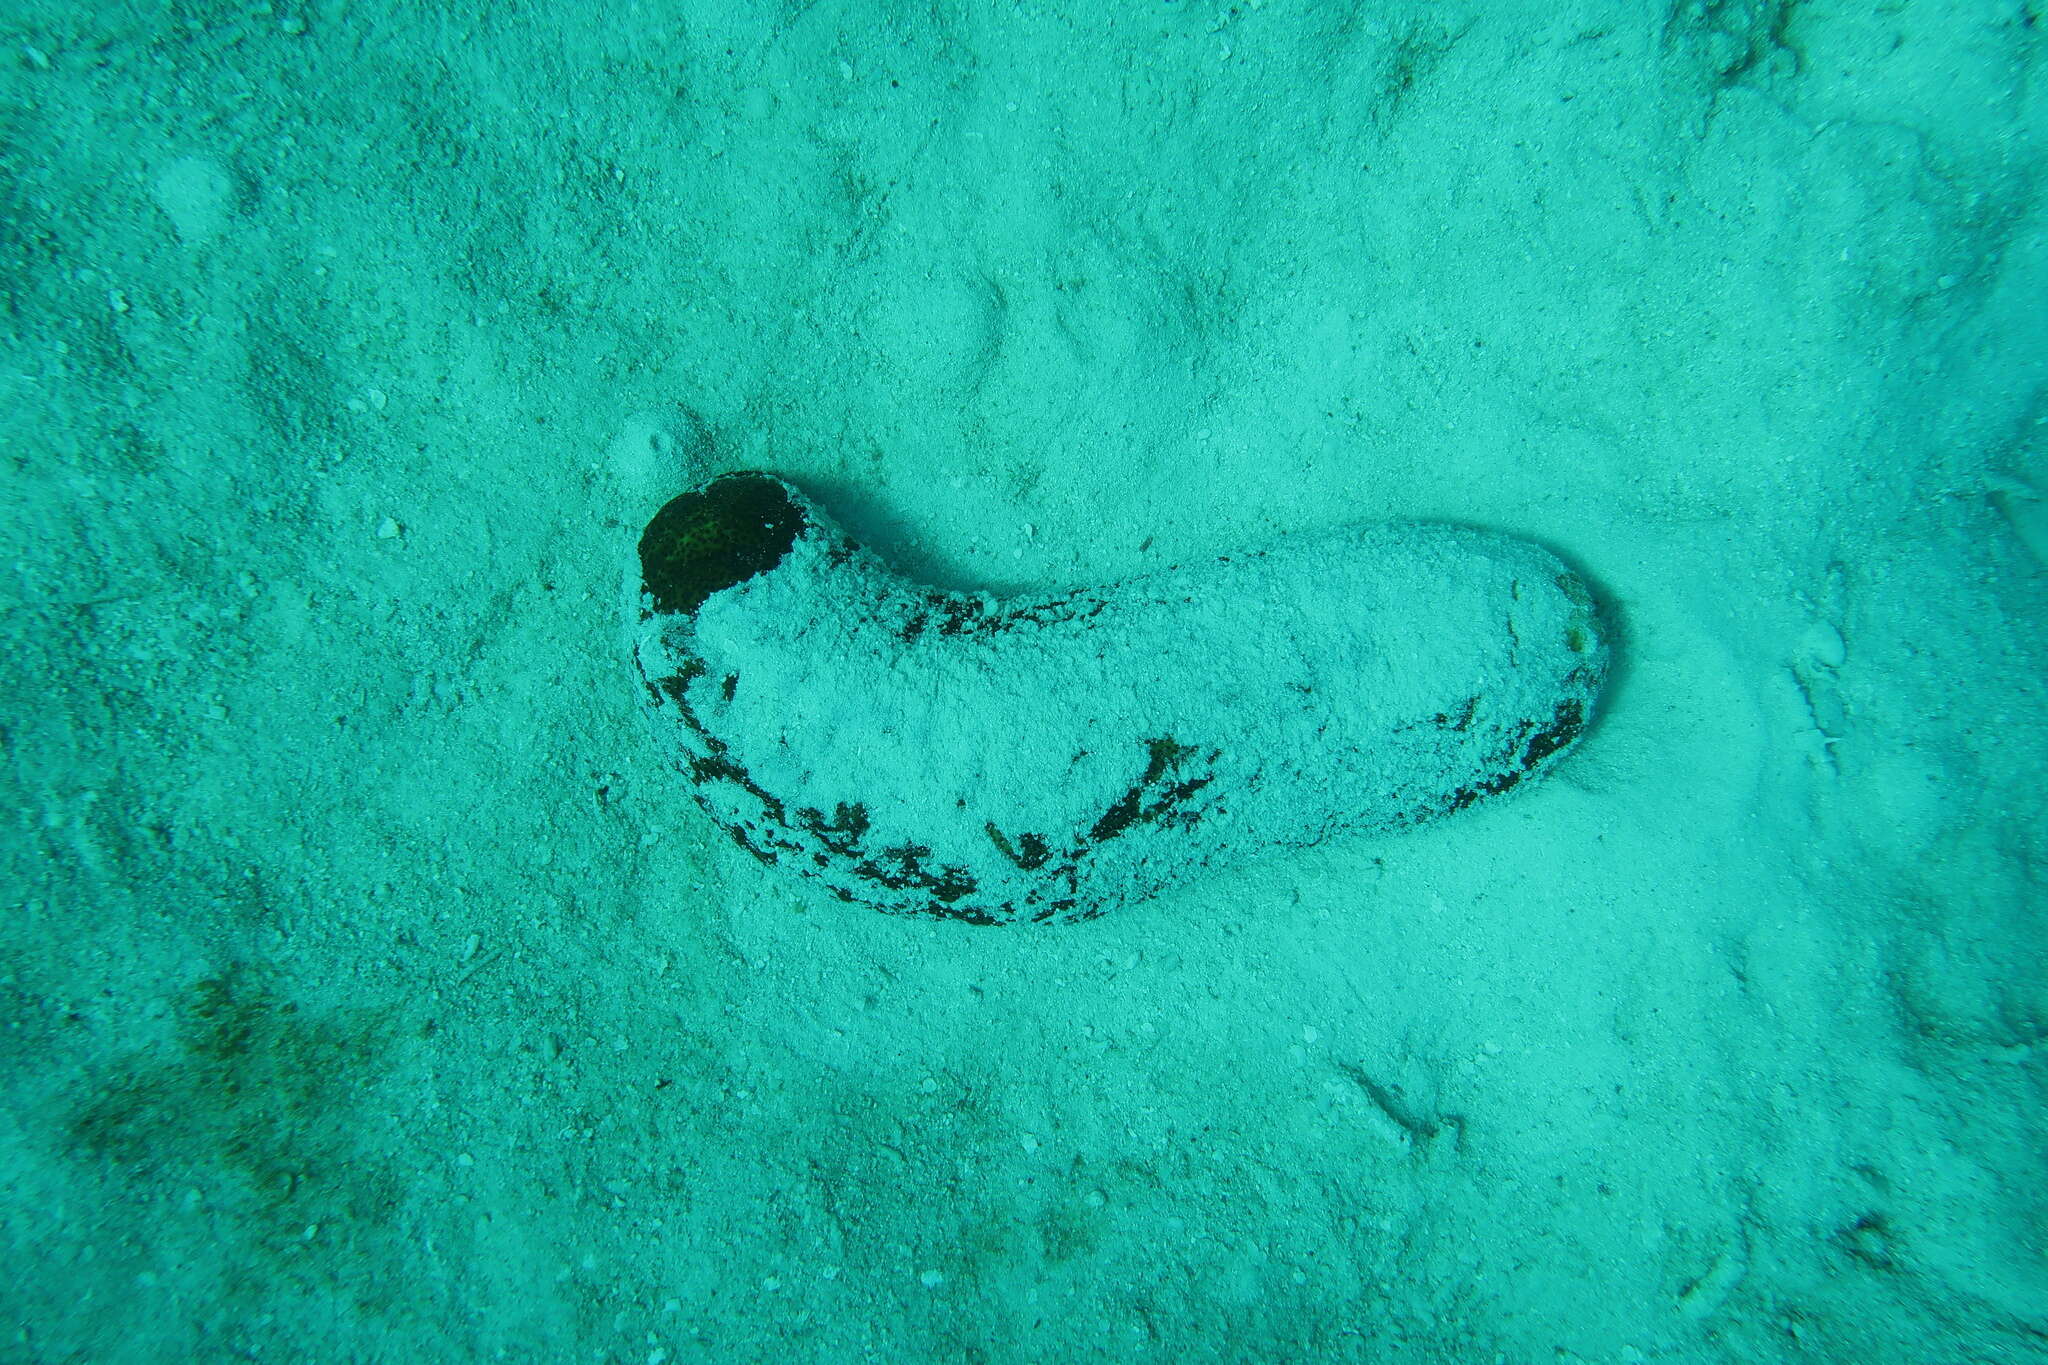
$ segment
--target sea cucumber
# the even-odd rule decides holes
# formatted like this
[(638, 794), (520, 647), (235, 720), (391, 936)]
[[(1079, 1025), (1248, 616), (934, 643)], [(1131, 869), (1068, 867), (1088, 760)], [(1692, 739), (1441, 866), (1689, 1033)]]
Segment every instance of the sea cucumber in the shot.
[(649, 698), (705, 811), (763, 863), (817, 880), (844, 901), (988, 924), (1085, 919), (1176, 885), (1210, 868), (1344, 834), (1385, 834), (1511, 789), (1557, 761), (1590, 721), (1608, 660), (1600, 619), (1585, 583), (1544, 548), (1496, 533), (1433, 523), (1390, 523), (1293, 537), (1252, 553), (1220, 555), (1099, 586), (1000, 599), (915, 584), (853, 540), (798, 488), (766, 473), (736, 471), (680, 495), (656, 513), (639, 542), (642, 587), (634, 648)]

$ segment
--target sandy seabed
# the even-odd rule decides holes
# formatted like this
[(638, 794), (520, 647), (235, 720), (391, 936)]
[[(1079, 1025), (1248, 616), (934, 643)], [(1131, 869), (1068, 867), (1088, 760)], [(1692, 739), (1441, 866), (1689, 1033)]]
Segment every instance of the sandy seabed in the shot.
[[(2016, 1362), (2048, 1360), (2044, 729), (2048, 644), (2048, 106), (2033, 4), (1527, 3), (737, 4), (13, 3), (0, 12), (0, 1020), (0, 1358), (25, 1361), (820, 1361)], [(845, 907), (748, 859), (701, 816), (648, 721), (626, 643), (639, 528), (680, 487), (727, 468), (772, 468), (818, 492), (862, 538), (929, 582), (997, 593), (1091, 583), (1354, 521), (1441, 519), (1527, 536), (1583, 571), (1615, 620), (1617, 661), (1598, 724), (1548, 783), (1408, 834), (1276, 855), (1081, 926), (998, 933)]]

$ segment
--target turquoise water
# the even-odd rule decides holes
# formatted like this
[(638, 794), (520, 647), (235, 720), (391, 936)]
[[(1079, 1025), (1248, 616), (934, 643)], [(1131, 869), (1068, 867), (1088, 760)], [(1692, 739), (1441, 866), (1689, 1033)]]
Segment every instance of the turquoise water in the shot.
[[(8, 819), (0, 829), (0, 1360), (40, 1361), (1931, 1362), (2048, 1361), (2041, 677), (2048, 676), (2048, 256), (2038, 18), (2027, 5), (1569, 4), (691, 5), (19, 4), (0, 8), (0, 753)], [(878, 914), (751, 858), (697, 807), (633, 664), (641, 528), (684, 487), (732, 468), (782, 473), (920, 581), (1001, 596), (1107, 583), (1358, 523), (1440, 520), (1534, 541), (1592, 585), (1615, 652), (1596, 720), (1544, 782), (1400, 833), (1253, 856), (1086, 923), (1007, 929)], [(1026, 719), (994, 717), (931, 756), (947, 772), (1033, 743)], [(1238, 668), (1212, 683), (1251, 716), (1290, 703), (1272, 678)]]

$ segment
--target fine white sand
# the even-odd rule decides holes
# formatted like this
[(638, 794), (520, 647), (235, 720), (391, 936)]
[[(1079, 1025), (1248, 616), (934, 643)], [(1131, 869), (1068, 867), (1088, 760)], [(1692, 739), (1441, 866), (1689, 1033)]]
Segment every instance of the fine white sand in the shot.
[[(20, 3), (0, 12), (0, 772), (6, 784), (0, 944), (0, 1358), (27, 1361), (914, 1361), (1969, 1362), (2048, 1360), (2044, 715), (2048, 654), (2048, 88), (2030, 4), (1554, 3), (709, 4)], [(1620, 624), (1603, 718), (1549, 782), (1412, 833), (1273, 856), (1085, 925), (1001, 933), (844, 907), (751, 861), (698, 812), (645, 716), (624, 629), (640, 526), (690, 480), (740, 466), (790, 475), (911, 573), (993, 593), (1087, 583), (1352, 522), (1438, 518), (1533, 538), (1584, 571)]]

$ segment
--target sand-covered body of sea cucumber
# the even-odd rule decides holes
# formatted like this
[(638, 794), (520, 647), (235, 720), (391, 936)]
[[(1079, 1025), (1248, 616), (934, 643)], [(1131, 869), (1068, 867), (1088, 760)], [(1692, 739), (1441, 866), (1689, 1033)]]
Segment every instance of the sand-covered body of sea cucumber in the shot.
[(1498, 534), (1434, 524), (1389, 524), (1293, 538), (1259, 552), (1225, 555), (1097, 587), (999, 599), (911, 583), (850, 538), (794, 486), (762, 473), (724, 475), (668, 503), (644, 532), (637, 663), (700, 803), (733, 838), (767, 864), (818, 880), (843, 899), (889, 911), (997, 923), (1088, 918), (1228, 863), (1346, 833), (1387, 833), (1510, 789), (1556, 760), (1589, 722), (1607, 655), (1587, 588), (1547, 550)]

